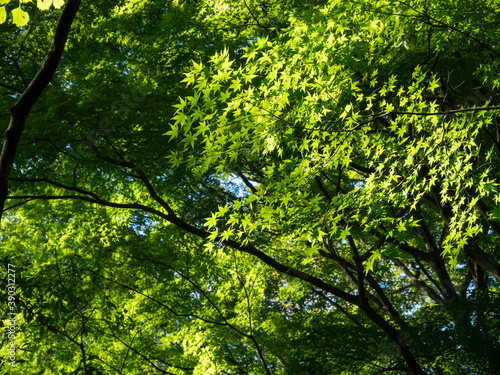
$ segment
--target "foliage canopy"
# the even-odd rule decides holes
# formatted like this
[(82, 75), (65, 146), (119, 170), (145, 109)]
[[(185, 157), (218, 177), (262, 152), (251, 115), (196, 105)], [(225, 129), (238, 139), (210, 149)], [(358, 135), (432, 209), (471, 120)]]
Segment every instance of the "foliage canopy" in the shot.
[[(9, 181), (9, 196), (2, 216), (1, 253), (3, 263), (17, 265), (16, 368), (7, 363), (8, 340), (3, 342), (1, 364), (4, 373), (127, 374), (497, 374), (500, 330), (500, 204), (499, 1), (318, 1), (124, 1), (84, 3), (75, 18), (63, 56), (50, 83), (30, 111)], [(44, 60), (62, 1), (38, 1), (27, 25), (2, 24), (0, 93), (2, 125)], [(7, 310), (7, 291), (4, 287), (2, 303)]]

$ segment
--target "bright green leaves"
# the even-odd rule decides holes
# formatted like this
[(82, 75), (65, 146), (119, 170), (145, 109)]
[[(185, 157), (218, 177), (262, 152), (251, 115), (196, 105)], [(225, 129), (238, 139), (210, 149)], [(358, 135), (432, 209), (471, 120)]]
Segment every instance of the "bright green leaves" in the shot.
[(11, 1), (9, 0), (0, 0), (0, 23), (6, 22), (5, 21), (7, 17), (7, 13), (5, 5), (9, 3)]
[(37, 0), (37, 7), (41, 10), (48, 10), (52, 4), (55, 8), (59, 8), (63, 6), (64, 4), (64, 0)]
[[(326, 209), (324, 200), (317, 200), (318, 195), (308, 193), (318, 175), (334, 171), (340, 166), (347, 169), (354, 154), (365, 154), (365, 149), (356, 144), (357, 138), (368, 146), (368, 154), (378, 146), (383, 154), (386, 145), (369, 134), (370, 126), (361, 124), (372, 112), (378, 94), (379, 68), (372, 68), (366, 81), (358, 79), (356, 70), (365, 48), (358, 40), (375, 37), (391, 25), (379, 20), (371, 21), (350, 39), (344, 37), (346, 26), (339, 23), (335, 26), (327, 12), (310, 15), (314, 22), (295, 19), (278, 43), (272, 44), (265, 38), (257, 40), (245, 53), (243, 67), (235, 70), (226, 51), (216, 54), (207, 68), (196, 62), (184, 81), (194, 87), (193, 100), (180, 100), (169, 135), (172, 141), (182, 134), (183, 150), (193, 149), (202, 150), (196, 165), (188, 164), (201, 175), (213, 167), (224, 177), (233, 170), (227, 167), (240, 160), (261, 159), (258, 163), (266, 176), (261, 182), (260, 197), (256, 203), (248, 202), (228, 215), (217, 214), (232, 228), (249, 228), (247, 210), (253, 214), (251, 231), (244, 230), (250, 236), (255, 229), (278, 231), (293, 227), (298, 228), (282, 236), (298, 243), (319, 242), (329, 231), (322, 227), (321, 214)], [(388, 83), (384, 83), (382, 95), (387, 95), (395, 90), (396, 77), (392, 75)], [(377, 104), (381, 111), (393, 112), (396, 106), (388, 99)], [(343, 226), (343, 230), (331, 232), (342, 242), (348, 234), (350, 226)], [(357, 59), (345, 59), (342, 50), (358, 54)], [(346, 205), (330, 215), (334, 217), (344, 210), (349, 210)], [(265, 161), (275, 157), (279, 161), (275, 166)], [(215, 225), (216, 216), (211, 216), (206, 223)], [(306, 254), (310, 256), (315, 252), (309, 246)], [(264, 191), (273, 191), (273, 195), (264, 197)], [(371, 204), (363, 199), (362, 207)], [(371, 91), (366, 93), (365, 82)], [(388, 181), (398, 182), (396, 177)]]
[(52, 3), (52, 0), (37, 0), (37, 5), (39, 9), (44, 10), (50, 9), (49, 8)]
[(64, 0), (37, 0), (37, 5), (39, 9), (45, 10), (49, 8), (51, 4), (56, 8), (59, 8), (63, 6), (65, 2)]
[(209, 229), (216, 226), (218, 214), (216, 213), (212, 213), (212, 217), (206, 220), (206, 221), (205, 225), (209, 227)]
[(384, 29), (384, 25), (382, 21), (378, 19), (376, 19), (371, 21), (367, 27), (368, 30), (372, 33), (376, 34), (380, 34)]
[(4, 6), (1, 6), (0, 9), (0, 23), (1, 23), (5, 22), (7, 15), (7, 14), (6, 10)]
[[(200, 175), (212, 164), (216, 155), (220, 155), (220, 149), (231, 143), (230, 149), (237, 149), (239, 145), (240, 134), (236, 132), (227, 133), (228, 123), (227, 110), (237, 105), (231, 102), (242, 87), (239, 79), (230, 79), (235, 73), (232, 67), (233, 63), (229, 58), (227, 50), (212, 56), (210, 68), (206, 68), (201, 64), (193, 62), (193, 69), (187, 73), (184, 81), (189, 85), (195, 85), (195, 91), (193, 96), (189, 96), (187, 100), (181, 99), (179, 104), (175, 105), (177, 109), (174, 118), (175, 122), (171, 126), (171, 130), (166, 133), (172, 140), (182, 133), (184, 149), (198, 147), (200, 140), (203, 140), (204, 159), (194, 171)], [(238, 157), (229, 151), (226, 155), (229, 160), (234, 160)], [(229, 102), (227, 109), (223, 110), (219, 105)]]
[[(18, 27), (22, 27), (27, 25), (29, 21), (29, 16), (28, 12), (22, 9), (20, 4), (19, 7), (12, 9), (11, 13), (12, 19), (13, 24)], [(56, 8), (61, 8), (64, 4), (64, 0), (36, 0), (37, 7), (41, 10), (48, 10), (52, 4)], [(0, 23), (4, 23), (7, 17), (7, 13), (5, 5), (11, 2), (11, 0), (0, 0)], [(35, 0), (22, 0), (18, 3), (29, 3)]]
[(16, 26), (21, 27), (25, 26), (29, 21), (29, 14), (20, 7), (16, 8), (11, 11), (13, 22)]
[[(225, 238), (249, 226), (246, 210), (253, 216), (251, 229), (280, 231), (294, 223), (298, 229), (289, 237), (304, 242), (318, 239), (317, 233), (327, 233), (344, 242), (352, 225), (329, 231), (318, 227), (320, 212), (327, 210), (326, 218), (342, 216), (366, 230), (383, 230), (389, 238), (405, 239), (411, 237), (410, 229), (418, 226), (415, 217), (387, 217), (390, 211), (416, 211), (423, 198), (438, 187), (441, 193), (439, 205), (451, 205), (456, 209), (448, 219), (450, 228), (444, 239), (445, 253), (453, 246), (455, 256), (468, 240), (481, 232), (475, 207), (485, 192), (479, 189), (477, 198), (463, 199), (464, 190), (475, 184), (484, 185), (487, 178), (472, 177), (472, 159), (480, 151), (472, 139), (484, 125), (479, 113), (466, 113), (447, 116), (440, 114), (440, 102), (432, 99), (440, 93), (442, 76), (417, 63), (410, 72), (401, 71), (397, 64), (407, 64), (399, 55), (407, 45), (400, 33), (401, 22), (396, 13), (379, 19), (352, 6), (349, 20), (355, 27), (346, 25), (345, 18), (333, 23), (336, 4), (329, 4), (330, 11), (312, 12), (303, 19), (292, 17), (290, 26), (276, 42), (262, 37), (246, 50), (240, 68), (236, 69), (227, 51), (213, 55), (210, 66), (194, 63), (184, 82), (194, 87), (194, 94), (186, 100), (181, 99), (170, 131), (166, 133), (174, 140), (181, 135), (184, 150), (201, 149), (196, 165), (187, 164), (201, 175), (214, 167), (223, 177), (237, 173), (231, 163), (257, 163), (265, 178), (260, 178), (259, 197), (255, 203), (241, 201), (226, 214), (217, 213), (217, 217), (236, 231), (223, 231)], [(318, 202), (308, 193), (319, 176), (333, 174), (339, 168), (350, 169), (351, 160), (365, 162), (363, 173), (349, 171), (336, 178), (345, 183), (343, 205), (327, 208)], [(273, 196), (264, 198), (263, 192), (273, 190)], [(347, 29), (353, 30), (349, 38), (344, 36)], [(206, 221), (214, 226), (215, 215)], [(407, 27), (419, 20), (410, 19)], [(347, 177), (354, 182), (343, 181)]]

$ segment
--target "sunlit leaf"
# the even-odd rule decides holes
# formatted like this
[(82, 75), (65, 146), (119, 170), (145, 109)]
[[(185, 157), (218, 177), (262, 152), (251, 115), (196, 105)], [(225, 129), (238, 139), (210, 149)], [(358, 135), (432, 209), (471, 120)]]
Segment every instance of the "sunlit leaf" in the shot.
[(25, 11), (19, 7), (14, 9), (11, 12), (13, 18), (13, 22), (16, 26), (21, 27), (25, 26), (29, 21), (29, 14)]

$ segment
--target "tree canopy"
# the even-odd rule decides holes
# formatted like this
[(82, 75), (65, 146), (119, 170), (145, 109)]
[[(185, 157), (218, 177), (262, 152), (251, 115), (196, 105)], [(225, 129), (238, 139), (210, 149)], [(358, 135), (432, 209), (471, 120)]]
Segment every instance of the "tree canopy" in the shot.
[[(440, 0), (378, 1), (296, 0), (98, 1), (56, 1), (26, 2), (27, 22), (17, 22), (13, 4), (0, 0), (0, 22), (9, 8), (14, 22), (2, 22), (0, 46), (0, 125), (5, 134), (0, 166), (0, 193), (5, 192), (0, 234), (1, 256), (6, 270), (0, 310), (15, 312), (15, 339), (5, 336), (14, 323), (4, 315), (0, 365), (2, 373), (23, 374), (431, 374), (498, 374), (500, 345), (500, 116), (500, 17), (498, 1)], [(9, 292), (7, 281), (9, 267), (15, 266), (15, 296)], [(11, 147), (14, 128), (17, 142)]]

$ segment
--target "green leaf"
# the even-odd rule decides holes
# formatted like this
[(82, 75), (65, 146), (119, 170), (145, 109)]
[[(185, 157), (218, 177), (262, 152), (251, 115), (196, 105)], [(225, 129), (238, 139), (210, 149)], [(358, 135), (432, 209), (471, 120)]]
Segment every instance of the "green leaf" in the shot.
[(217, 220), (218, 220), (217, 217), (218, 216), (217, 213), (212, 213), (212, 216), (210, 218), (206, 219), (205, 226), (207, 226), (209, 229), (216, 226)]
[(172, 126), (171, 124), (171, 130), (165, 133), (164, 134), (164, 135), (168, 135), (170, 136), (170, 140), (172, 140), (178, 137), (179, 129), (177, 124), (173, 124)]
[(45, 10), (49, 9), (51, 4), (52, 4), (52, 0), (37, 0), (37, 7), (41, 10)]
[(29, 21), (29, 14), (23, 10), (19, 7), (12, 10), (12, 12), (13, 22), (16, 26), (21, 27), (25, 26)]
[(1, 7), (0, 8), (0, 23), (1, 23), (5, 22), (7, 15), (6, 11), (5, 6)]

